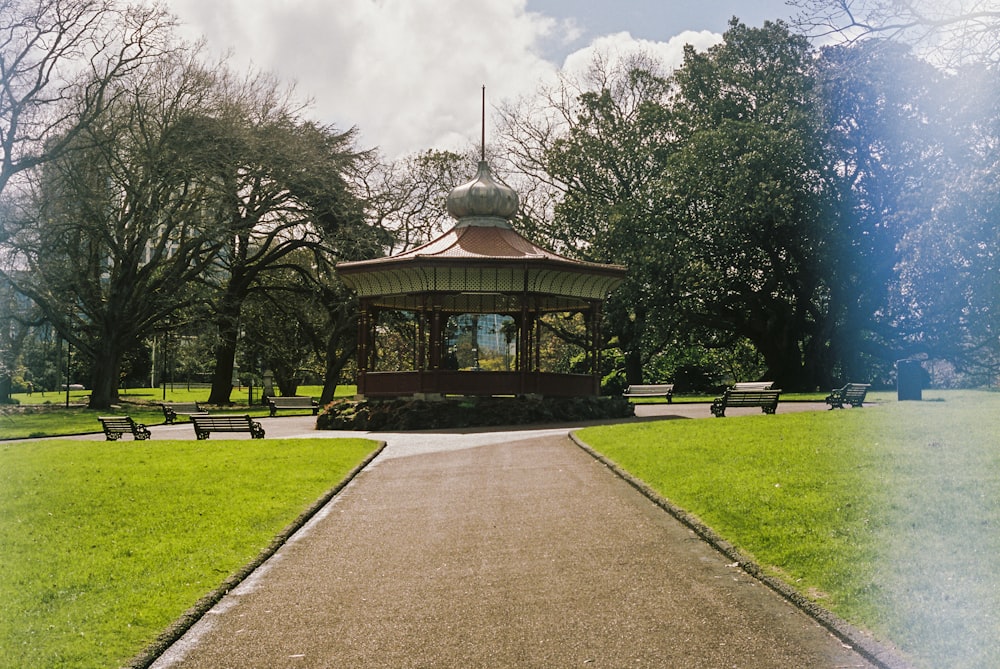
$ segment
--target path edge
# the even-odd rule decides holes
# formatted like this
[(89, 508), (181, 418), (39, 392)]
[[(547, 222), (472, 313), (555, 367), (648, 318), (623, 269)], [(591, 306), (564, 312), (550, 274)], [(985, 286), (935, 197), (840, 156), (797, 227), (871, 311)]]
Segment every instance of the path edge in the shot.
[(185, 612), (150, 644), (123, 666), (123, 669), (147, 669), (167, 650), (182, 637), (227, 594), (238, 586), (277, 552), (288, 540), (317, 514), (386, 448), (387, 442), (383, 440), (377, 446), (365, 459), (356, 466), (339, 482), (326, 492), (272, 539), (256, 558), (232, 574), (215, 589), (200, 599)]
[(769, 575), (755, 562), (744, 555), (734, 546), (695, 516), (677, 506), (646, 484), (594, 449), (571, 431), (569, 437), (577, 446), (610, 469), (615, 474), (655, 504), (693, 531), (703, 540), (749, 575), (778, 594), (795, 607), (810, 617), (836, 637), (881, 669), (914, 669), (913, 665), (904, 659), (899, 651), (888, 644), (875, 640), (870, 634), (863, 631), (810, 600), (784, 581)]

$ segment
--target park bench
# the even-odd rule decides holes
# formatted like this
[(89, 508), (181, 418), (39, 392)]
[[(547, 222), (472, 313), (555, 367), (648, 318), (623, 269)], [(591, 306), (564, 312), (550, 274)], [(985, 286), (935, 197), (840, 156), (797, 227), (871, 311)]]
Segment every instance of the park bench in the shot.
[(151, 432), (145, 425), (135, 422), (130, 416), (115, 416), (111, 417), (97, 417), (102, 424), (103, 430), (107, 440), (112, 441), (118, 440), (122, 435), (128, 433), (132, 434), (135, 440), (145, 440), (151, 438)]
[(775, 414), (781, 390), (744, 390), (728, 389), (723, 396), (715, 399), (711, 407), (712, 414), (717, 417), (724, 417), (727, 408), (748, 407), (760, 407), (765, 414)]
[(198, 440), (208, 439), (211, 432), (250, 432), (253, 439), (263, 439), (265, 435), (264, 429), (259, 422), (252, 420), (249, 415), (222, 415), (192, 414), (191, 419)]
[(764, 382), (742, 382), (736, 383), (730, 388), (734, 390), (770, 390), (774, 382), (766, 381)]
[(162, 408), (166, 424), (173, 424), (176, 419), (181, 415), (207, 414), (208, 412), (200, 407), (197, 402), (182, 403), (180, 402), (172, 403), (161, 403)]
[(275, 416), (278, 410), (289, 409), (310, 409), (314, 415), (318, 415), (319, 406), (318, 402), (309, 397), (299, 396), (278, 397), (272, 396), (267, 398), (270, 409), (270, 416)]
[(844, 408), (845, 404), (854, 407), (861, 407), (865, 399), (870, 384), (849, 383), (841, 388), (833, 390), (830, 395), (825, 398), (825, 402), (830, 405), (830, 409), (839, 408)]
[(673, 384), (659, 384), (637, 385), (633, 384), (628, 386), (626, 390), (623, 394), (624, 397), (665, 397), (668, 403), (672, 403)]

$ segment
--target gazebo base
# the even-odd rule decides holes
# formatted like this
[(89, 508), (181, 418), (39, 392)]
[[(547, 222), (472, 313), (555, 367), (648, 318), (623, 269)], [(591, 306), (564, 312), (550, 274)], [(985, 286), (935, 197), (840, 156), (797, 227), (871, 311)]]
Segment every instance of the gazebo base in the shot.
[(584, 397), (599, 395), (599, 380), (592, 375), (543, 372), (503, 372), (436, 370), (388, 372), (369, 372), (358, 376), (358, 395), (367, 398), (415, 397), (429, 399), (450, 395), (473, 396), (528, 396), (551, 397)]

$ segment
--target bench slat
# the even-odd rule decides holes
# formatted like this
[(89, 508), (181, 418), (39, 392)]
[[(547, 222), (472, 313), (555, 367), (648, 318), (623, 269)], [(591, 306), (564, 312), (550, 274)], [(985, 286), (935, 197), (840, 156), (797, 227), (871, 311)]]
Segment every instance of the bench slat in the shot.
[(195, 414), (190, 417), (198, 440), (203, 440), (209, 438), (211, 432), (250, 432), (253, 439), (263, 439), (265, 435), (264, 429), (259, 422), (252, 420), (249, 415), (201, 415)]
[(739, 382), (734, 384), (730, 389), (733, 390), (770, 390), (774, 382), (768, 381), (763, 382)]
[(839, 408), (844, 408), (845, 403), (857, 408), (862, 407), (870, 384), (848, 383), (843, 387), (838, 389), (834, 389), (831, 393), (824, 401), (830, 405), (830, 409)]
[(730, 407), (760, 407), (765, 414), (775, 414), (781, 390), (743, 390), (727, 389), (723, 396), (715, 399), (711, 407), (712, 414), (717, 417), (724, 417), (726, 409)]
[(165, 424), (172, 425), (179, 415), (207, 414), (208, 412), (200, 407), (197, 402), (182, 403), (181, 402), (160, 403), (164, 414)]
[(314, 415), (318, 415), (319, 406), (318, 402), (310, 397), (302, 396), (289, 396), (283, 397), (273, 396), (266, 398), (270, 408), (270, 416), (275, 416), (277, 411), (281, 409), (311, 409)]
[(108, 441), (117, 441), (123, 434), (130, 433), (137, 440), (145, 440), (151, 438), (151, 431), (143, 424), (137, 423), (129, 416), (119, 416), (103, 417), (99, 416), (98, 419), (102, 424), (103, 430)]
[(634, 384), (628, 386), (626, 390), (623, 394), (623, 397), (665, 397), (669, 403), (672, 403), (672, 395), (675, 384)]

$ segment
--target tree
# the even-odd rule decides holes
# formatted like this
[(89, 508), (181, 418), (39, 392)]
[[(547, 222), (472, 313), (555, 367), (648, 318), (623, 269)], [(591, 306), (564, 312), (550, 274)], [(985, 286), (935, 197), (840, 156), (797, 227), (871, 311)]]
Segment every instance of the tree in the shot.
[(792, 35), (782, 23), (765, 23), (762, 28), (748, 28), (733, 19), (722, 43), (701, 54), (688, 46), (683, 66), (675, 73), (676, 95), (672, 102), (671, 126), (678, 146), (663, 173), (663, 188), (669, 192), (671, 214), (682, 237), (677, 254), (684, 259), (676, 281), (687, 290), (677, 305), (687, 322), (728, 336), (732, 341), (747, 337), (764, 356), (771, 378), (782, 388), (811, 388), (829, 385), (829, 363), (823, 357), (826, 288), (823, 283), (827, 224), (824, 205), (820, 108), (815, 90), (815, 61), (806, 39)]
[(920, 184), (921, 195), (929, 202), (919, 215), (910, 215), (898, 245), (898, 292), (891, 308), (899, 323), (905, 353), (944, 359), (979, 382), (989, 382), (1000, 369), (1000, 320), (995, 307), (1000, 291), (1000, 268), (995, 253), (1000, 244), (996, 225), (1000, 204), (998, 153), (1000, 149), (1000, 108), (993, 87), (996, 75), (994, 67), (973, 66), (938, 79), (934, 98), (944, 101), (936, 114), (938, 128), (935, 157), (937, 168), (934, 179)]
[[(657, 64), (642, 54), (615, 64), (598, 56), (584, 82), (563, 79), (560, 88), (543, 96), (548, 108), (535, 111), (510, 107), (502, 111), (504, 140), (518, 170), (546, 186), (533, 193), (541, 199), (529, 200), (525, 212), (536, 214), (518, 222), (530, 235), (573, 257), (595, 262), (624, 264), (630, 274), (605, 305), (606, 334), (623, 350), (628, 383), (641, 383), (644, 365), (670, 341), (673, 333), (670, 305), (674, 297), (673, 258), (674, 228), (664, 220), (658, 178), (674, 145), (664, 112), (669, 87)], [(564, 330), (561, 335), (571, 339), (572, 333)]]
[(0, 194), (12, 178), (58, 155), (74, 144), (88, 123), (102, 114), (116, 82), (163, 53), (171, 22), (161, 9), (138, 7), (123, 8), (113, 0), (0, 0), (0, 116)]
[(428, 241), (448, 227), (449, 217), (446, 207), (446, 199), (451, 190), (466, 178), (475, 164), (471, 159), (453, 152), (430, 150), (385, 163), (374, 152), (360, 160), (353, 179), (358, 186), (360, 198), (366, 203), (366, 214), (369, 224), (382, 233), (382, 240), (389, 254), (401, 252)]
[(313, 374), (322, 373), (322, 368), (317, 369), (317, 353), (322, 353), (325, 342), (325, 310), (319, 299), (320, 293), (312, 288), (309, 273), (310, 256), (297, 253), (303, 257), (287, 259), (299, 263), (299, 268), (268, 272), (266, 277), (247, 297), (242, 310), (244, 318), (244, 336), (243, 355), (263, 370), (272, 370), (280, 396), (294, 396), (304, 375), (311, 370)]
[(1000, 4), (995, 0), (955, 0), (951, 2), (938, 2), (931, 0), (790, 0), (788, 4), (801, 9), (794, 22), (808, 35), (825, 43), (854, 44), (869, 38), (903, 42), (948, 67), (958, 66), (973, 59), (996, 64), (1000, 55)]
[(282, 94), (275, 80), (259, 76), (243, 82), (227, 81), (223, 98), (230, 102), (219, 116), (208, 121), (214, 144), (220, 147), (214, 175), (215, 197), (211, 205), (213, 217), (223, 224), (225, 245), (214, 271), (205, 277), (217, 294), (211, 311), (219, 329), (209, 403), (226, 405), (230, 400), (232, 371), (238, 343), (242, 307), (250, 291), (269, 272), (283, 270), (290, 255), (301, 249), (322, 247), (323, 233), (317, 224), (318, 218), (333, 226), (361, 211), (345, 177), (359, 154), (352, 148), (354, 131), (340, 133), (333, 128), (302, 119), (289, 94)]
[(828, 275), (831, 350), (841, 379), (889, 377), (892, 362), (905, 354), (903, 340), (912, 321), (902, 315), (903, 307), (894, 296), (899, 294), (900, 241), (912, 226), (929, 217), (941, 185), (953, 176), (955, 159), (943, 148), (948, 144), (940, 93), (942, 76), (935, 68), (913, 56), (907, 46), (872, 42), (824, 48), (819, 63), (826, 134), (824, 153), (832, 198), (829, 245), (826, 252), (832, 261)]
[(19, 291), (35, 302), (56, 330), (92, 363), (91, 408), (108, 408), (116, 399), (123, 356), (201, 298), (194, 281), (208, 270), (219, 249), (214, 222), (204, 216), (207, 192), (203, 170), (209, 147), (190, 133), (189, 118), (203, 114), (213, 79), (192, 61), (175, 55), (115, 80), (105, 105), (75, 137), (62, 155), (47, 162), (39, 177), (34, 200), (11, 239), (13, 250), (3, 274)]

